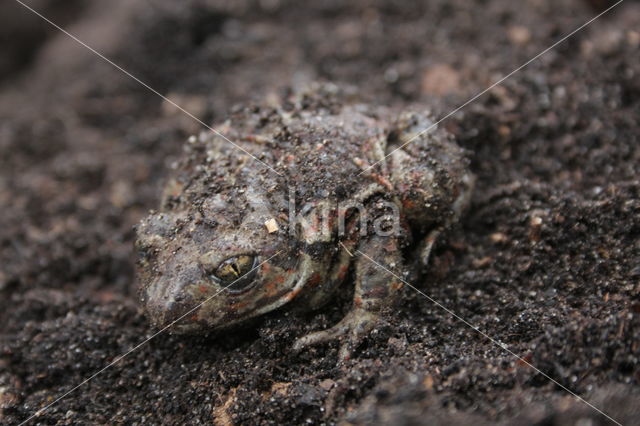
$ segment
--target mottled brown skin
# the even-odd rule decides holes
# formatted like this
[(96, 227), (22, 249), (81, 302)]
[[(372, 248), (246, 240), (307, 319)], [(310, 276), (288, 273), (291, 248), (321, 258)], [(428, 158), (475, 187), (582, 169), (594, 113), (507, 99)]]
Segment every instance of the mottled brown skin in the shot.
[[(474, 183), (462, 151), (444, 130), (431, 131), (384, 159), (386, 155), (432, 123), (427, 113), (395, 113), (385, 108), (343, 103), (333, 95), (323, 91), (296, 95), (276, 107), (251, 107), (235, 113), (217, 130), (281, 174), (276, 173), (211, 132), (190, 140), (165, 189), (160, 209), (144, 219), (138, 227), (136, 245), (140, 253), (138, 271), (140, 290), (148, 315), (157, 327), (179, 319), (171, 328), (172, 332), (185, 333), (228, 328), (291, 302), (310, 308), (320, 307), (348, 279), (349, 270), (354, 270), (355, 288), (353, 308), (343, 320), (332, 328), (302, 337), (295, 343), (294, 350), (333, 339), (343, 340), (340, 359), (347, 359), (357, 344), (372, 329), (383, 309), (389, 305), (403, 282), (366, 258), (362, 252), (399, 276), (426, 264), (431, 248), (439, 232), (458, 219), (466, 205)], [(375, 233), (370, 222), (386, 212), (377, 207), (383, 201), (396, 204), (400, 212), (401, 232), (384, 237)], [(357, 211), (348, 211), (345, 232), (338, 232), (339, 207), (358, 201), (367, 207), (369, 221), (361, 222)], [(320, 209), (328, 210), (331, 226), (323, 231), (314, 221), (313, 213)], [(290, 216), (290, 196), (295, 198), (297, 213), (306, 205), (305, 214)], [(279, 229), (271, 233), (264, 223), (274, 218)], [(231, 278), (245, 274), (251, 268), (244, 278), (227, 288)], [(301, 222), (292, 224), (296, 232), (289, 233), (289, 217)], [(384, 160), (371, 169), (366, 168), (380, 160)]]

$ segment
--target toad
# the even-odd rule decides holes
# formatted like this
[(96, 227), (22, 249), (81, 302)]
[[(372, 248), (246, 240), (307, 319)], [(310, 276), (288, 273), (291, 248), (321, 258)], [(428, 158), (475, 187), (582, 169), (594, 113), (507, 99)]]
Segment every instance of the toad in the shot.
[(468, 203), (474, 182), (464, 151), (443, 128), (420, 133), (434, 123), (429, 114), (422, 111), (395, 111), (386, 107), (347, 102), (343, 96), (327, 90), (318, 90), (288, 96), (278, 104), (237, 108), (216, 130), (235, 143), (231, 144), (213, 131), (189, 139), (181, 159), (175, 164), (164, 190), (159, 210), (153, 212), (138, 225), (136, 244), (139, 254), (137, 273), (142, 301), (151, 321), (158, 326), (170, 325), (174, 333), (201, 333), (233, 327), (287, 304), (314, 310), (327, 302), (351, 280), (355, 285), (352, 308), (337, 325), (299, 338), (292, 348), (298, 351), (312, 345), (337, 339), (342, 343), (339, 358), (346, 360), (397, 296), (407, 275), (425, 269), (436, 238), (460, 217)]

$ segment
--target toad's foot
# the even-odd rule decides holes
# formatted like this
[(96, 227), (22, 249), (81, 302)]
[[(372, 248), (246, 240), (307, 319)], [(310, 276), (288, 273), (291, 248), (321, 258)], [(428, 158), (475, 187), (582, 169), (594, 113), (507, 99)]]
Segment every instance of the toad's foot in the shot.
[(353, 352), (359, 345), (367, 334), (370, 332), (377, 322), (379, 314), (359, 308), (354, 308), (337, 324), (331, 328), (326, 330), (311, 333), (298, 339), (293, 346), (293, 350), (298, 352), (309, 346), (329, 342), (335, 340), (339, 340), (342, 342), (338, 357), (338, 362), (341, 363), (350, 359)]
[(380, 316), (390, 304), (402, 285), (396, 273), (384, 273), (391, 270), (386, 267), (381, 268), (380, 264), (372, 259), (380, 259), (385, 265), (393, 265), (392, 270), (403, 271), (401, 251), (399, 247), (399, 242), (396, 236), (373, 235), (359, 242), (357, 253), (363, 255), (355, 260), (355, 289), (352, 310), (337, 324), (330, 329), (313, 333), (299, 339), (294, 346), (294, 350), (298, 351), (308, 346), (333, 340), (339, 340), (342, 344), (338, 356), (340, 363), (350, 359), (353, 352), (378, 322)]

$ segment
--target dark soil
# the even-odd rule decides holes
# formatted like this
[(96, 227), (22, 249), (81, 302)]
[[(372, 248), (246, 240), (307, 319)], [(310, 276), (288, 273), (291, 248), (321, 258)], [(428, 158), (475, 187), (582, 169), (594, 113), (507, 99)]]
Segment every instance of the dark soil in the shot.
[[(640, 3), (627, 1), (443, 123), (472, 154), (472, 166), (479, 179), (470, 212), (436, 251), (427, 280), (418, 284), (427, 294), (623, 424), (640, 423), (640, 140)], [(0, 85), (0, 423), (19, 423), (154, 333), (138, 304), (134, 277), (133, 226), (158, 202), (164, 175), (189, 135), (201, 129), (195, 122), (60, 32), (52, 30), (16, 3), (6, 0), (1, 6), (0, 30), (2, 53)], [(318, 80), (355, 86), (363, 98), (388, 105), (427, 104), (442, 116), (592, 17), (608, 2), (575, 0), (414, 1), (364, 0), (341, 2), (162, 0), (151, 2), (63, 2), (41, 0), (29, 2), (133, 74), (207, 122), (220, 122), (233, 107)], [(199, 424), (339, 423), (438, 424), (609, 424), (608, 419), (408, 287), (395, 311), (344, 367), (336, 366), (337, 344), (322, 346), (296, 356), (289, 349), (295, 337), (328, 326), (342, 317), (349, 299), (302, 316), (286, 311), (272, 313), (250, 328), (212, 337), (188, 338), (161, 334), (32, 420), (42, 424), (132, 423)]]

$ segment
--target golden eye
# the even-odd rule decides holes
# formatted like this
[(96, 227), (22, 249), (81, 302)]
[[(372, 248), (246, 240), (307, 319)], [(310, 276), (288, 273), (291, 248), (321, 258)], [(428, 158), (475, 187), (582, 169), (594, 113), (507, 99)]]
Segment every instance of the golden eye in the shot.
[(248, 255), (241, 255), (229, 258), (220, 264), (213, 274), (224, 288), (227, 291), (234, 293), (245, 291), (251, 287), (256, 274), (257, 257)]

